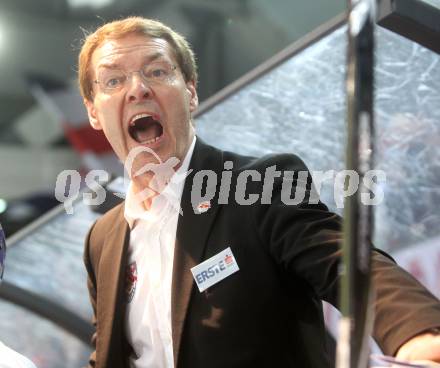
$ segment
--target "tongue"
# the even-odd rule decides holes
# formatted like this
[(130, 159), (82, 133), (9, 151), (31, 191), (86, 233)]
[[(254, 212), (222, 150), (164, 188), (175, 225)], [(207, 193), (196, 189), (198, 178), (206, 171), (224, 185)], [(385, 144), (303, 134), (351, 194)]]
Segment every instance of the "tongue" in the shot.
[(157, 122), (150, 122), (146, 124), (142, 122), (136, 125), (136, 129), (134, 133), (134, 138), (137, 142), (142, 143), (149, 141), (158, 137), (162, 134), (162, 129), (161, 125)]

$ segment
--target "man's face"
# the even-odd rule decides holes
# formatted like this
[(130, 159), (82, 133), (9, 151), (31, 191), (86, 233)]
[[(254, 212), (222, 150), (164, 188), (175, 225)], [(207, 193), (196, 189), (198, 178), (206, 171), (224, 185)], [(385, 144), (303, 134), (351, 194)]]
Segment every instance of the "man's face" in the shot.
[[(102, 129), (120, 160), (124, 162), (131, 150), (138, 147), (146, 147), (156, 153), (164, 163), (169, 157), (175, 157), (182, 161), (194, 137), (194, 129), (191, 123), (191, 114), (196, 108), (198, 104), (196, 89), (193, 81), (186, 82), (177, 64), (173, 51), (168, 42), (162, 39), (152, 38), (141, 35), (133, 34), (117, 40), (107, 40), (93, 52), (91, 63), (92, 78), (99, 81), (99, 85), (94, 82), (94, 102), (85, 101), (91, 125), (96, 129)], [(177, 66), (172, 72), (172, 77), (161, 83), (147, 83), (138, 71), (151, 63), (160, 65)], [(122, 70), (130, 76), (122, 89), (105, 91), (101, 86), (103, 81), (99, 77), (112, 73), (114, 69)], [(144, 152), (137, 155), (130, 175), (149, 163), (159, 163), (152, 153)]]

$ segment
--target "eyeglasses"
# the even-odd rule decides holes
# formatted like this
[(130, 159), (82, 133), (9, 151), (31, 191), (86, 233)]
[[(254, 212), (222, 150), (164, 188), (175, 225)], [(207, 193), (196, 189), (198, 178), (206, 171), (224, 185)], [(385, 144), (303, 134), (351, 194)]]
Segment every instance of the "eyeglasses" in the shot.
[(4, 270), (4, 263), (6, 255), (6, 249), (5, 236), (2, 228), (0, 224), (0, 280), (2, 279)]
[(98, 74), (98, 79), (93, 82), (98, 84), (101, 91), (108, 93), (118, 92), (126, 87), (131, 77), (134, 73), (138, 73), (148, 85), (163, 85), (172, 83), (175, 77), (176, 66), (165, 62), (154, 62), (145, 65), (138, 71), (127, 72), (123, 70), (113, 69), (102, 69)]

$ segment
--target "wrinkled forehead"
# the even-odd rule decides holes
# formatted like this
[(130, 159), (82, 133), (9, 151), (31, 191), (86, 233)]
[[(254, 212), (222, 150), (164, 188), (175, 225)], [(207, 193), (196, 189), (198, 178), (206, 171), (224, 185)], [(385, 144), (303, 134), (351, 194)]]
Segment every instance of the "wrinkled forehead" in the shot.
[(97, 68), (114, 64), (135, 63), (150, 58), (161, 58), (174, 63), (174, 57), (172, 48), (166, 40), (158, 38), (152, 38), (142, 35), (131, 35), (118, 39), (109, 39), (104, 41), (94, 52), (92, 56), (92, 69), (96, 70)]

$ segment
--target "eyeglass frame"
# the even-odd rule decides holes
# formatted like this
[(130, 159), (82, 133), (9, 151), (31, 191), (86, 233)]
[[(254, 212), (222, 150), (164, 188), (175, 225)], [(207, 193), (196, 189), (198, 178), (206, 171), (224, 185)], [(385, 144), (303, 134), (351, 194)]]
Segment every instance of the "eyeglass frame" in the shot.
[[(160, 62), (153, 62), (145, 64), (141, 69), (133, 71), (128, 72), (122, 69), (111, 69), (115, 72), (121, 72), (125, 77), (124, 81), (118, 86), (113, 88), (109, 87), (102, 87), (106, 84), (104, 82), (99, 80), (100, 79), (95, 79), (93, 82), (98, 85), (100, 90), (104, 91), (105, 93), (110, 94), (118, 92), (124, 89), (127, 82), (131, 79), (133, 74), (137, 73), (141, 77), (143, 81), (147, 83), (149, 86), (153, 84), (167, 84), (175, 78), (174, 72), (177, 70), (177, 66), (173, 64), (166, 62), (162, 61)], [(157, 81), (151, 80), (151, 78), (146, 76), (143, 70), (147, 68), (158, 64), (164, 64), (170, 67), (170, 75), (163, 81), (155, 80)]]

